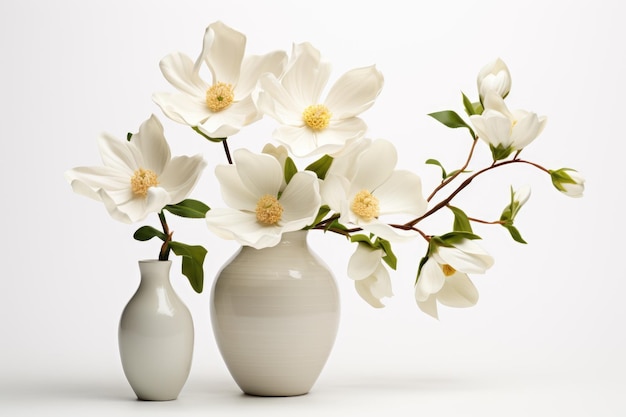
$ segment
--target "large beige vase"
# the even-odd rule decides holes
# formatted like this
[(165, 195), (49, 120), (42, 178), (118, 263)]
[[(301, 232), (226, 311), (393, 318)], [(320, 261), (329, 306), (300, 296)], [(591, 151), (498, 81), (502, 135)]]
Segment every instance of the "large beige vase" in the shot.
[(318, 378), (332, 350), (339, 324), (340, 306), (338, 290), (334, 277), (324, 262), (311, 252), (307, 243), (307, 231), (299, 231), (284, 234), (278, 246), (258, 250), (250, 247), (242, 247), (225, 265), (216, 278), (211, 295), (211, 316), (213, 329), (220, 352), (233, 378), (244, 393), (260, 396), (294, 396), (308, 393)]

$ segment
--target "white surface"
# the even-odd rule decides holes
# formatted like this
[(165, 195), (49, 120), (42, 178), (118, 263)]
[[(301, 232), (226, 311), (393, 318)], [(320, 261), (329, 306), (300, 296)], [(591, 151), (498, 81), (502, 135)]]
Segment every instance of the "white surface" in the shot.
[[(623, 268), (623, 184), (625, 68), (622, 40), (626, 38), (621, 4), (617, 1), (544, 2), (446, 1), (412, 5), (408, 2), (256, 2), (81, 1), (4, 1), (0, 7), (2, 145), (0, 172), (3, 266), (0, 282), (0, 413), (8, 415), (267, 415), (455, 415), (624, 416), (625, 282)], [(534, 193), (518, 219), (518, 227), (530, 245), (515, 244), (502, 229), (476, 228), (497, 264), (484, 276), (473, 277), (482, 298), (476, 307), (467, 310), (441, 309), (438, 322), (420, 312), (411, 298), (416, 264), (426, 249), (420, 245), (396, 248), (402, 262), (394, 278), (395, 295), (383, 310), (374, 310), (359, 299), (344, 273), (352, 248), (335, 238), (312, 237), (312, 245), (336, 270), (343, 310), (338, 339), (325, 369), (310, 395), (282, 400), (241, 396), (219, 357), (210, 328), (207, 291), (197, 296), (182, 277), (175, 287), (192, 312), (196, 328), (195, 356), (190, 378), (176, 403), (138, 403), (124, 378), (117, 349), (117, 325), (122, 309), (138, 285), (137, 259), (154, 258), (158, 245), (131, 240), (136, 227), (113, 222), (102, 206), (72, 193), (62, 173), (73, 166), (100, 164), (95, 137), (104, 130), (123, 138), (153, 112), (161, 118), (175, 155), (203, 152), (212, 166), (223, 161), (220, 148), (204, 142), (189, 129), (163, 118), (151, 100), (153, 91), (172, 91), (158, 70), (158, 60), (177, 49), (196, 58), (206, 25), (219, 19), (247, 34), (250, 53), (291, 48), (292, 42), (311, 41), (334, 64), (334, 79), (350, 68), (376, 64), (385, 75), (386, 85), (376, 104), (364, 115), (372, 136), (393, 140), (401, 152), (400, 165), (421, 174), (427, 189), (437, 182), (437, 169), (422, 163), (434, 157), (451, 166), (466, 156), (453, 146), (467, 141), (466, 132), (447, 130), (425, 114), (450, 108), (461, 112), (460, 91), (475, 95), (475, 75), (482, 65), (500, 55), (509, 66), (514, 80), (509, 105), (548, 115), (548, 128), (523, 154), (551, 168), (572, 166), (588, 178), (585, 198), (575, 201), (557, 193), (538, 170), (510, 169), (475, 182), (473, 193), (460, 194), (458, 204), (484, 218), (499, 216), (509, 185), (531, 184)], [(236, 248), (209, 235), (202, 223), (170, 221), (179, 240), (208, 246), (207, 290), (217, 269)], [(257, 150), (269, 139), (274, 123), (266, 119), (231, 140)], [(219, 207), (218, 190), (209, 170), (193, 196)], [(440, 233), (450, 220), (429, 223), (429, 232)], [(101, 270), (86, 274), (106, 260)]]

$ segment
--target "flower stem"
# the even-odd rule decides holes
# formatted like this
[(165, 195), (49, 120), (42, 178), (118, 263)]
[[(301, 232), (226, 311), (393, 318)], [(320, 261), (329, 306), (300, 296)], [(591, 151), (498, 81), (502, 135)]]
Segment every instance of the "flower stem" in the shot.
[(518, 159), (512, 159), (500, 162), (496, 161), (491, 165), (476, 172), (470, 176), (456, 189), (446, 198), (438, 203), (423, 215), (409, 222), (405, 223), (405, 226), (413, 227), (422, 220), (428, 217), (442, 208), (447, 206), (457, 194), (458, 194), (472, 182), (475, 178), (484, 173), (496, 168), (515, 163), (524, 163), (535, 167), (549, 174), (549, 170), (535, 163), (529, 161)]
[(170, 232), (163, 211), (160, 211), (158, 214), (161, 225), (164, 233), (167, 237), (163, 243), (161, 247), (158, 259), (161, 261), (168, 260), (170, 251), (169, 243), (171, 240), (173, 232)]
[(225, 154), (229, 164), (231, 165), (233, 164), (230, 152), (227, 141), (227, 138), (224, 138), (222, 141), (223, 146)]
[(451, 176), (447, 178), (438, 185), (426, 200), (430, 202), (437, 192), (438, 192), (462, 173), (463, 173), (468, 166), (472, 158), (477, 141), (477, 137), (476, 136), (473, 142), (467, 159), (464, 165)]

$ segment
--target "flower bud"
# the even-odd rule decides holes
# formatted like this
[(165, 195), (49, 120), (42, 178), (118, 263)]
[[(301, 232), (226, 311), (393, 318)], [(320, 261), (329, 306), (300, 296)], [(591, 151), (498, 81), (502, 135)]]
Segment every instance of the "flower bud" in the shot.
[(484, 66), (480, 71), (477, 78), (477, 85), (481, 102), (486, 95), (487, 91), (492, 90), (504, 99), (510, 91), (511, 85), (511, 78), (507, 65), (499, 58), (494, 61)]
[(582, 197), (584, 189), (585, 180), (583, 176), (573, 169), (567, 168), (563, 168), (556, 170), (550, 170), (551, 179), (555, 187), (560, 191), (570, 197)]

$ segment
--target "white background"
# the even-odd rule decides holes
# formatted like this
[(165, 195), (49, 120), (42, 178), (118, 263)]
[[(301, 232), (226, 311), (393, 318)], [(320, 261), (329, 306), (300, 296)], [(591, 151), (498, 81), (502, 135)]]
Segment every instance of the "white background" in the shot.
[[(2, 272), (0, 278), (0, 412), (4, 415), (301, 415), (499, 415), (623, 415), (625, 382), (624, 225), (619, 196), (623, 193), (624, 117), (624, 14), (618, 1), (545, 2), (457, 1), (423, 2), (263, 1), (26, 1), (0, 4), (1, 191)], [(248, 53), (259, 54), (309, 40), (334, 65), (333, 80), (348, 69), (375, 64), (385, 75), (385, 87), (375, 105), (363, 115), (370, 128), (368, 136), (391, 139), (400, 151), (399, 166), (421, 174), (426, 190), (438, 183), (438, 169), (423, 162), (434, 157), (451, 169), (463, 162), (470, 138), (465, 131), (446, 129), (426, 114), (450, 108), (462, 113), (461, 91), (476, 98), (475, 77), (480, 67), (499, 56), (509, 65), (514, 81), (508, 104), (549, 116), (546, 130), (522, 155), (549, 168), (574, 167), (587, 177), (584, 199), (571, 199), (557, 192), (541, 171), (519, 166), (486, 175), (460, 196), (456, 204), (477, 217), (495, 220), (506, 203), (508, 186), (532, 185), (533, 195), (516, 223), (529, 245), (516, 244), (501, 227), (475, 227), (497, 264), (485, 275), (472, 277), (482, 297), (472, 309), (441, 308), (439, 322), (422, 313), (414, 303), (412, 289), (416, 266), (426, 247), (420, 242), (396, 248), (401, 262), (393, 278), (395, 296), (379, 311), (360, 300), (344, 272), (353, 247), (332, 236), (311, 235), (310, 244), (334, 270), (341, 291), (342, 319), (334, 351), (311, 393), (303, 397), (275, 399), (243, 396), (231, 379), (214, 344), (208, 311), (209, 288), (216, 271), (237, 247), (210, 235), (201, 221), (170, 221), (180, 240), (208, 247), (205, 293), (197, 295), (177, 272), (171, 280), (195, 318), (196, 342), (192, 373), (178, 401), (163, 403), (137, 402), (123, 375), (117, 348), (117, 325), (122, 309), (138, 285), (137, 260), (156, 256), (157, 242), (135, 242), (131, 235), (138, 226), (114, 222), (100, 204), (74, 194), (63, 178), (64, 171), (75, 166), (101, 164), (95, 140), (103, 130), (123, 138), (153, 112), (162, 120), (174, 155), (203, 153), (211, 165), (192, 196), (215, 206), (222, 205), (212, 169), (224, 160), (219, 146), (205, 142), (188, 128), (166, 119), (150, 99), (154, 91), (173, 91), (158, 70), (158, 61), (167, 54), (179, 50), (196, 59), (206, 26), (218, 19), (248, 35)], [(273, 121), (264, 119), (231, 139), (231, 146), (259, 150), (271, 137)], [(428, 224), (427, 233), (446, 233), (451, 219), (447, 214)], [(482, 146), (477, 161), (488, 162), (488, 154)], [(145, 223), (156, 225), (156, 215)]]

